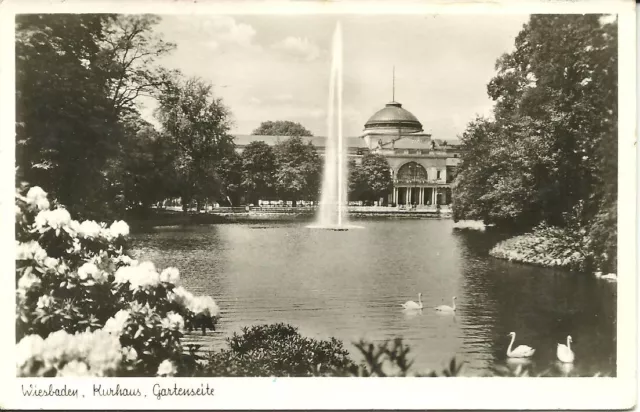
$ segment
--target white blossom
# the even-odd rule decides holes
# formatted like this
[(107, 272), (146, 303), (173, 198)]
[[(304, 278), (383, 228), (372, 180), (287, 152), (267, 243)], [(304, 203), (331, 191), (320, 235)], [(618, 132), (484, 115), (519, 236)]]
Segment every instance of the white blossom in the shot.
[(122, 349), (123, 358), (127, 360), (128, 361), (133, 361), (137, 360), (138, 355), (136, 350), (135, 349), (131, 347), (127, 347)]
[(39, 297), (37, 304), (37, 308), (38, 308), (42, 309), (51, 307), (55, 301), (55, 299), (48, 295), (43, 295)]
[(31, 241), (26, 243), (16, 241), (16, 260), (30, 260), (32, 259), (38, 262), (42, 262), (47, 258), (47, 254), (45, 250), (35, 241)]
[(171, 312), (167, 313), (167, 317), (161, 320), (161, 324), (165, 329), (178, 330), (183, 331), (185, 323), (183, 317), (175, 312), (171, 311)]
[(109, 230), (112, 237), (116, 238), (120, 236), (128, 236), (129, 234), (129, 227), (127, 223), (123, 221), (116, 221), (110, 226)]
[(100, 271), (94, 263), (88, 262), (84, 264), (78, 269), (78, 276), (80, 279), (85, 280), (89, 278), (95, 278)]
[(174, 374), (178, 372), (176, 367), (170, 360), (166, 359), (159, 365), (157, 373), (158, 376), (171, 376), (176, 375)]
[(44, 210), (40, 211), (36, 217), (34, 222), (35, 228), (38, 232), (43, 233), (50, 228), (56, 230), (61, 229), (68, 226), (71, 222), (71, 218), (69, 213), (66, 209), (60, 208), (52, 210)]
[(43, 359), (46, 365), (56, 365), (65, 359), (65, 352), (75, 349), (72, 341), (73, 337), (63, 330), (59, 330), (52, 333), (47, 337), (44, 343)]
[(124, 330), (125, 326), (130, 314), (130, 312), (126, 310), (120, 310), (111, 318), (107, 320), (103, 329), (106, 333), (112, 334), (116, 336), (120, 336)]
[(197, 314), (204, 314), (213, 317), (217, 317), (219, 314), (219, 308), (214, 299), (209, 296), (200, 296), (196, 297), (181, 286), (173, 289), (173, 293), (168, 296), (170, 301), (174, 301), (191, 311)]
[(21, 276), (18, 282), (18, 286), (17, 287), (18, 291), (21, 295), (25, 295), (27, 291), (29, 291), (32, 287), (41, 283), (40, 279), (32, 272), (28, 271)]
[(21, 367), (27, 363), (31, 358), (36, 359), (41, 358), (44, 348), (44, 340), (38, 335), (33, 334), (23, 337), (17, 345), (16, 350), (17, 358), (16, 363), (18, 367)]
[(192, 302), (190, 309), (195, 313), (202, 313), (210, 316), (215, 317), (219, 315), (219, 308), (211, 296), (200, 296), (195, 298)]
[(38, 210), (48, 210), (50, 206), (47, 196), (46, 192), (38, 186), (33, 186), (35, 187), (31, 187), (27, 193), (26, 198), (27, 203)]
[(56, 269), (59, 263), (59, 260), (55, 258), (47, 257), (43, 260), (43, 262), (44, 266), (48, 269)]
[(95, 238), (99, 236), (102, 228), (99, 224), (94, 221), (85, 220), (81, 223), (78, 229), (78, 235), (83, 238), (91, 239)]
[(95, 376), (104, 376), (109, 374), (109, 372), (117, 370), (119, 365), (122, 360), (122, 349), (120, 343), (119, 336), (112, 335), (102, 330), (96, 330), (93, 334), (93, 346), (87, 356), (88, 363)]
[(174, 285), (179, 283), (180, 277), (179, 271), (178, 269), (173, 267), (170, 267), (163, 270), (160, 275), (160, 281), (174, 284)]
[(118, 269), (115, 274), (115, 282), (120, 283), (124, 283), (129, 282), (131, 291), (132, 289), (154, 287), (158, 285), (160, 281), (160, 275), (156, 272), (155, 267), (152, 262), (143, 262), (136, 266), (125, 266)]
[(84, 361), (73, 360), (67, 363), (58, 373), (57, 376), (64, 377), (78, 377), (91, 376), (88, 365)]

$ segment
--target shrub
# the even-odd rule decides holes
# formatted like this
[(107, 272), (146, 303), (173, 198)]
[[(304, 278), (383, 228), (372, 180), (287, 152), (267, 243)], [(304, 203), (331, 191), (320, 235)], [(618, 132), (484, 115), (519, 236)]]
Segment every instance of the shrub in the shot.
[(508, 239), (499, 243), (488, 252), (491, 256), (508, 260), (550, 267), (560, 267), (578, 271), (586, 271), (588, 253), (585, 246), (586, 238), (582, 232), (567, 228), (554, 227), (541, 224), (529, 233)]
[(268, 325), (258, 325), (243, 329), (241, 334), (235, 334), (227, 340), (227, 348), (217, 352), (210, 353), (206, 360), (205, 365), (195, 373), (201, 376), (241, 376), (264, 377), (275, 376), (286, 377), (325, 376), (349, 376), (355, 371), (356, 366), (350, 358), (342, 343), (334, 338), (327, 340), (318, 340), (301, 336), (296, 327), (280, 323)]
[(18, 351), (17, 372), (19, 376), (125, 376), (173, 375), (185, 373), (194, 361), (185, 356), (180, 340), (185, 329), (214, 328), (219, 310), (212, 298), (194, 296), (179, 285), (179, 271), (173, 267), (158, 271), (151, 262), (138, 263), (125, 253), (129, 228), (125, 222), (117, 221), (109, 226), (91, 221), (77, 222), (59, 205), (52, 209), (46, 193), (34, 186), (24, 195), (16, 194), (16, 282), (17, 286), (16, 325)]

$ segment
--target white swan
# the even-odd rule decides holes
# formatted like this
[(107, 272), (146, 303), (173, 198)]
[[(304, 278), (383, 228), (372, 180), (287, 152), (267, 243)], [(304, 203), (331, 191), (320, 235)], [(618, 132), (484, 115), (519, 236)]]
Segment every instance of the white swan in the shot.
[(572, 340), (571, 336), (567, 336), (567, 345), (561, 344), (557, 344), (557, 357), (561, 362), (566, 363), (573, 363), (575, 357), (574, 353), (571, 349), (570, 344)]
[(452, 313), (456, 311), (456, 305), (455, 300), (456, 302), (457, 297), (454, 296), (452, 299), (452, 306), (445, 305), (441, 305), (434, 308), (436, 311), (443, 312), (452, 312)]
[(414, 301), (408, 301), (405, 303), (401, 305), (404, 309), (411, 310), (416, 310), (421, 309), (423, 308), (423, 304), (421, 300), (422, 293), (418, 293), (418, 304)]
[(532, 357), (536, 350), (526, 345), (521, 345), (512, 350), (512, 346), (514, 342), (516, 336), (515, 332), (511, 332), (507, 335), (512, 337), (511, 341), (507, 350), (507, 356), (513, 358), (525, 358)]
[(610, 273), (605, 275), (600, 271), (594, 273), (595, 277), (601, 279), (617, 281), (617, 275), (614, 273)]

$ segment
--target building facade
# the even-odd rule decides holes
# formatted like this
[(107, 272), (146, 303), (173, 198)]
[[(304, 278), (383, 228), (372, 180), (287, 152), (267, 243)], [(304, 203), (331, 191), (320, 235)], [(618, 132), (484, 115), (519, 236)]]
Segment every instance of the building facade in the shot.
[(376, 113), (366, 122), (362, 137), (368, 150), (383, 155), (389, 164), (393, 179), (393, 189), (389, 196), (388, 202), (401, 205), (412, 205), (417, 207), (451, 204), (451, 186), (455, 178), (460, 159), (460, 145), (458, 140), (432, 139), (431, 135), (423, 132), (423, 128), (418, 119), (398, 102), (392, 101)]
[[(422, 125), (415, 116), (402, 107), (400, 103), (392, 101), (376, 113), (365, 123), (363, 135), (347, 138), (348, 156), (359, 164), (363, 155), (368, 152), (382, 154), (389, 164), (394, 187), (383, 202), (393, 205), (410, 205), (419, 208), (450, 204), (452, 187), (460, 160), (460, 142), (455, 140), (432, 139), (431, 135), (423, 132)], [(253, 141), (262, 141), (273, 146), (279, 141), (287, 139), (287, 136), (235, 135), (236, 150), (242, 151), (244, 147)], [(320, 136), (302, 137), (315, 146), (321, 155), (324, 153), (326, 138)]]

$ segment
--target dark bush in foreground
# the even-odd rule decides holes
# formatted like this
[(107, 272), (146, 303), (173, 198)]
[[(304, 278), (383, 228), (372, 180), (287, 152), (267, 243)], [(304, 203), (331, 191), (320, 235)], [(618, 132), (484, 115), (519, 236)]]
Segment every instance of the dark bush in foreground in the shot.
[(228, 348), (221, 351), (212, 353), (206, 358), (202, 368), (195, 373), (202, 376), (245, 376), (252, 377), (279, 376), (283, 377), (326, 376), (350, 376), (356, 368), (342, 342), (334, 338), (327, 340), (318, 340), (301, 336), (296, 327), (279, 323), (270, 325), (261, 325), (244, 328), (241, 334), (235, 334), (227, 340)]

